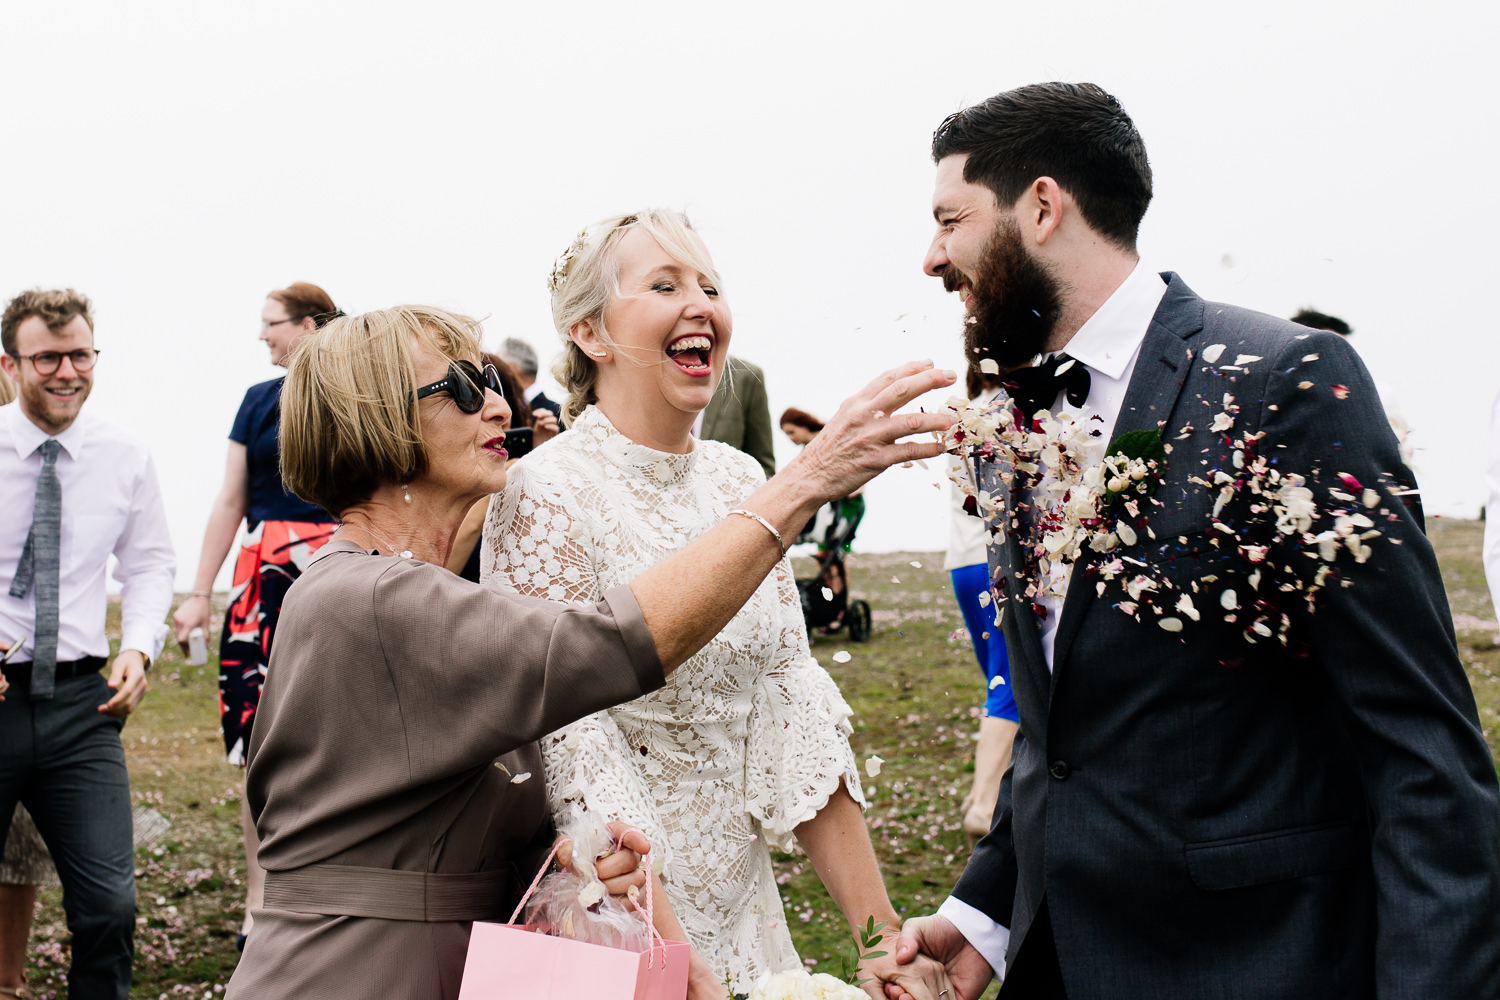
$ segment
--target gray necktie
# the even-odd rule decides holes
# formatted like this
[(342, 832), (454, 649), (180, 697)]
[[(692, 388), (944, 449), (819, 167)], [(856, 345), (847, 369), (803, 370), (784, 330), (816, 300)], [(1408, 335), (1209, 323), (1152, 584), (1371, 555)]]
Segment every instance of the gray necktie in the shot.
[(53, 438), (40, 445), (43, 461), (37, 483), (32, 527), (26, 541), (18, 568), (9, 592), (12, 597), (21, 598), (35, 584), (35, 623), (31, 685), (31, 699), (51, 699), (54, 695), (59, 615), (61, 492), (56, 466), (60, 443)]

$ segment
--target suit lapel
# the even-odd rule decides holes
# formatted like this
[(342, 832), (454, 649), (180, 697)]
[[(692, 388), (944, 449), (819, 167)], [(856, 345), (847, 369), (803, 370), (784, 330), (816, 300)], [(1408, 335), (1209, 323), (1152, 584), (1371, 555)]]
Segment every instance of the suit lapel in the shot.
[[(1173, 273), (1164, 273), (1169, 287), (1149, 326), (1110, 441), (1129, 431), (1155, 428), (1168, 420), (1185, 383), (1188, 366), (1186, 339), (1203, 328), (1204, 302)], [(1079, 559), (1073, 566), (1054, 644), (1052, 684), (1065, 663), (1085, 612), (1097, 594), (1083, 571), (1091, 557)]]

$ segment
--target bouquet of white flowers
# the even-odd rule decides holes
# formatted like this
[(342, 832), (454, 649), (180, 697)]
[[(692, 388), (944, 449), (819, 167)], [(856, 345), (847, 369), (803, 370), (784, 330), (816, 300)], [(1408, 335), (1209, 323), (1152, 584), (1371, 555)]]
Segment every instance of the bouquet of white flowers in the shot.
[(763, 975), (752, 990), (750, 996), (751, 1000), (868, 1000), (868, 995), (860, 988), (823, 973), (810, 974), (805, 969), (794, 969), (776, 973), (768, 973)]

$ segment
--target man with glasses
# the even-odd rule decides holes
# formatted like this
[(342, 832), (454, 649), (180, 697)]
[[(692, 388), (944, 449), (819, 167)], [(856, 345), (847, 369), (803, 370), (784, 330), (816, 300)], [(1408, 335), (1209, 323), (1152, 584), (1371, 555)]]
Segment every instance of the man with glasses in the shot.
[[(5, 839), (17, 801), (24, 803), (52, 854), (63, 886), (68, 925), (73, 937), (69, 995), (74, 998), (126, 998), (131, 978), (135, 901), (130, 790), (119, 731), (146, 691), (146, 670), (161, 648), (173, 594), (174, 556), (154, 467), (144, 441), (104, 420), (79, 417), (97, 366), (90, 301), (77, 291), (32, 289), (11, 300), (0, 319), (1, 368), (18, 386), (18, 399), (0, 408), (0, 635), (0, 645), (19, 646), (0, 671), (0, 843)], [(106, 680), (100, 672), (107, 663), (105, 572), (111, 554), (118, 560), (113, 574), (122, 586), (121, 643)], [(19, 983), (0, 983), (0, 992), (14, 992)]]

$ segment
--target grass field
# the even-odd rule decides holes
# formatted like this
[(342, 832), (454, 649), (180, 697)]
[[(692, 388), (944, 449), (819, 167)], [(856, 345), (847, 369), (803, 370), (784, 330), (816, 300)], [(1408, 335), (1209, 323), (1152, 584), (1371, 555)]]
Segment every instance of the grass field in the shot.
[[(968, 787), (982, 682), (966, 639), (952, 635), (962, 625), (938, 554), (855, 555), (849, 563), (853, 593), (869, 600), (876, 612), (872, 641), (857, 645), (844, 638), (816, 638), (813, 651), (836, 679), (855, 712), (854, 750), (861, 763), (875, 753), (886, 761), (879, 776), (865, 783), (871, 802), (868, 820), (892, 899), (903, 916), (928, 912), (943, 899), (967, 859), (958, 806)], [(238, 772), (224, 764), (216, 707), (216, 663), (193, 669), (170, 653), (154, 671), (154, 687), (124, 733), (136, 798), (165, 814), (174, 826), (164, 838), (139, 854), (136, 981), (131, 997), (213, 997), (223, 991), (238, 957), (233, 941), (243, 915), (243, 857), (240, 850)], [(1428, 526), (1439, 556), (1464, 658), (1492, 750), (1500, 737), (1500, 650), (1494, 643), (1496, 625), (1479, 558), (1481, 527), (1477, 522), (1435, 521)], [(836, 975), (848, 938), (842, 919), (806, 863), (797, 855), (777, 855), (776, 863), (794, 939), (806, 962)], [(57, 890), (44, 891), (33, 933), (30, 977), (41, 997), (66, 997), (67, 936)], [(842, 649), (852, 654), (847, 663), (832, 659)]]

